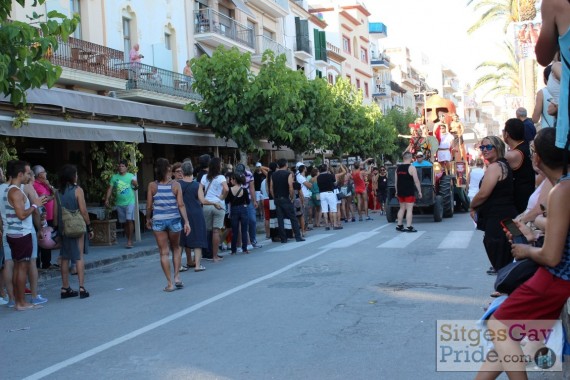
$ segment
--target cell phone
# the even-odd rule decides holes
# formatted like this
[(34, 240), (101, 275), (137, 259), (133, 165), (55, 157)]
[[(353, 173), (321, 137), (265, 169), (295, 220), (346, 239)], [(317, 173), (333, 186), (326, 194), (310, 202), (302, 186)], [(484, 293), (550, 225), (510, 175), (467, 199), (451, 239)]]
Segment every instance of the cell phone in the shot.
[(528, 240), (526, 238), (520, 230), (516, 225), (512, 219), (508, 218), (501, 220), (500, 225), (501, 223), (501, 226), (508, 230), (511, 234), (513, 238), (513, 243), (518, 244), (528, 244)]

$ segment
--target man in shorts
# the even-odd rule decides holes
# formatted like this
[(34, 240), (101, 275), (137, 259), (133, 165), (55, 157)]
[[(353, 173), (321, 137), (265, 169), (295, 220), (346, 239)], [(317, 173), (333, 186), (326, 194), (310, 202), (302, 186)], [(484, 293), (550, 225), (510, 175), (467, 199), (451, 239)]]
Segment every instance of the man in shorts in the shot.
[(119, 223), (123, 224), (127, 240), (126, 248), (131, 249), (133, 246), (134, 220), (135, 206), (135, 195), (134, 190), (138, 190), (138, 183), (135, 175), (127, 172), (128, 164), (126, 160), (120, 160), (118, 167), (118, 173), (112, 176), (106, 193), (105, 202), (106, 208), (110, 207), (110, 199), (112, 192), (114, 192), (115, 198), (115, 202)]
[(32, 236), (35, 232), (33, 224), (32, 215), (39, 207), (44, 205), (47, 200), (45, 196), (34, 199), (33, 204), (20, 187), (29, 182), (32, 174), (29, 164), (23, 161), (15, 160), (8, 162), (7, 174), (11, 179), (9, 185), (0, 198), (0, 212), (5, 216), (6, 222), (3, 229), (11, 254), (13, 263), (13, 273), (12, 280), (15, 303), (14, 310), (23, 311), (41, 307), (27, 302), (25, 298), (25, 286), (34, 249)]
[[(397, 225), (396, 230), (402, 232), (418, 232), (412, 225), (413, 211), (413, 207), (416, 200), (415, 191), (416, 189), (418, 198), (422, 198), (421, 188), (416, 169), (412, 164), (412, 153), (407, 151), (403, 155), (403, 163), (397, 165), (395, 179), (396, 196), (397, 196), (400, 206), (397, 216)], [(406, 214), (406, 219), (407, 225), (405, 229), (403, 223), (404, 214)]]

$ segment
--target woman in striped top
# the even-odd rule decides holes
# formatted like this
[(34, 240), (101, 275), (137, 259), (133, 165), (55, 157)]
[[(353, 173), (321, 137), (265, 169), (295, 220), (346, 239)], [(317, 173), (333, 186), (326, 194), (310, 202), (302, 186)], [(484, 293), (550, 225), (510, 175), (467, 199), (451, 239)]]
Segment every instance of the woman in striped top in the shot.
[[(184, 285), (179, 276), (179, 272), (181, 261), (180, 232), (184, 230), (185, 235), (189, 235), (191, 229), (183, 200), (180, 184), (176, 181), (171, 180), (172, 168), (167, 159), (163, 158), (157, 158), (155, 166), (155, 175), (156, 181), (149, 183), (147, 194), (147, 205), (146, 224), (147, 228), (152, 229), (159, 248), (161, 265), (167, 280), (167, 285), (164, 289), (165, 292), (171, 292), (177, 289), (181, 289)], [(174, 285), (172, 284), (169, 260), (169, 252), (172, 248), (173, 255), (172, 259), (174, 268)], [(184, 220), (184, 226), (181, 225), (181, 216)]]

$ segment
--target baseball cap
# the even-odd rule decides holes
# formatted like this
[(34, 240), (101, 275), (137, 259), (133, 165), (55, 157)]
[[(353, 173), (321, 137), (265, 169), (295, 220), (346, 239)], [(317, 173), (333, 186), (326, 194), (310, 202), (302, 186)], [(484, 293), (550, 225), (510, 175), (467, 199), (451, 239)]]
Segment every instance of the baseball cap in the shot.
[(257, 167), (261, 167), (263, 165), (259, 162), (257, 162), (255, 166)]
[(416, 157), (424, 157), (424, 154), (422, 152), (418, 152), (416, 155)]
[(303, 162), (297, 162), (296, 166), (294, 166), (298, 169), (301, 165), (305, 165), (304, 164)]

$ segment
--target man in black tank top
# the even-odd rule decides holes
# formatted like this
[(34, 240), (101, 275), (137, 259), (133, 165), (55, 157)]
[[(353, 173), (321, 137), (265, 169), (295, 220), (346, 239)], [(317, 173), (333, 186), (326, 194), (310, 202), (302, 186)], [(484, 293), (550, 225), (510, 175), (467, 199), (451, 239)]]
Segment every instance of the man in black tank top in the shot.
[(529, 199), (535, 189), (535, 173), (532, 164), (532, 160), (530, 152), (529, 143), (525, 141), (524, 134), (525, 128), (523, 122), (515, 117), (506, 121), (503, 133), (503, 139), (509, 147), (509, 151), (506, 152), (505, 157), (511, 167), (513, 176), (515, 206), (519, 215), (526, 210)]
[(301, 236), (299, 223), (297, 219), (293, 205), (294, 196), (293, 185), (293, 176), (287, 167), (287, 160), (282, 158), (277, 161), (278, 169), (271, 177), (270, 190), (274, 200), (278, 222), (278, 226), (281, 242), (282, 243), (287, 243), (287, 238), (284, 223), (284, 218), (289, 219), (291, 223), (296, 240), (297, 241), (306, 241)]

